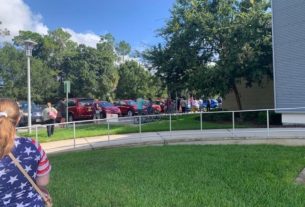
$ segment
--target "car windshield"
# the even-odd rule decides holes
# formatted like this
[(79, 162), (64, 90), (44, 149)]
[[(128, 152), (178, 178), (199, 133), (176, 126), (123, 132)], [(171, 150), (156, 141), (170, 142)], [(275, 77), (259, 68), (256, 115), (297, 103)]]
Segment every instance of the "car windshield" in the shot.
[(111, 107), (114, 105), (112, 103), (108, 102), (102, 102), (99, 104), (103, 107)]
[(136, 105), (138, 104), (134, 101), (132, 100), (128, 100), (130, 101), (127, 101), (128, 105)]
[[(20, 109), (24, 111), (25, 112), (29, 111), (28, 110), (28, 103), (26, 102), (21, 102), (20, 104), (19, 102)], [(41, 110), (41, 107), (40, 106), (35, 104), (36, 103), (32, 103), (31, 108), (32, 111), (37, 111)]]
[(80, 103), (81, 106), (89, 106), (93, 104), (94, 100), (92, 99), (80, 99), (79, 103)]

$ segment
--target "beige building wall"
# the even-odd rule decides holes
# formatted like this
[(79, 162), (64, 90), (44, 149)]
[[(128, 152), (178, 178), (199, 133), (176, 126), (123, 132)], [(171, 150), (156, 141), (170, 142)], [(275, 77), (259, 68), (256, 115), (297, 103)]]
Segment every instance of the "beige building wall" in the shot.
[[(269, 109), (274, 108), (274, 87), (273, 82), (274, 81), (265, 79), (266, 80), (263, 80), (261, 87), (256, 84), (252, 84), (254, 85), (250, 88), (246, 88), (245, 85), (245, 81), (242, 81), (237, 87), (240, 94), (242, 106), (243, 110), (252, 109)], [(226, 110), (238, 110), (238, 106), (237, 105), (235, 96), (232, 90), (229, 94), (224, 97), (223, 102), (223, 109)]]

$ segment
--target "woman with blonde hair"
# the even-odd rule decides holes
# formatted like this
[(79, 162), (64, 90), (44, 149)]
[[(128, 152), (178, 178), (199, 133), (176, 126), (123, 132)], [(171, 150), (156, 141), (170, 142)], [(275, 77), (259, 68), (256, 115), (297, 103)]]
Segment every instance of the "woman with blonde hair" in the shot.
[[(36, 191), (34, 186), (31, 182), (30, 179), (35, 182), (38, 188), (44, 189), (49, 182), (49, 175), (51, 168), (49, 161), (45, 153), (39, 144), (30, 138), (24, 138), (16, 137), (16, 127), (20, 119), (20, 113), (17, 103), (9, 99), (0, 99), (0, 206), (45, 206), (43, 197)], [(19, 163), (29, 177), (28, 179), (18, 167)]]

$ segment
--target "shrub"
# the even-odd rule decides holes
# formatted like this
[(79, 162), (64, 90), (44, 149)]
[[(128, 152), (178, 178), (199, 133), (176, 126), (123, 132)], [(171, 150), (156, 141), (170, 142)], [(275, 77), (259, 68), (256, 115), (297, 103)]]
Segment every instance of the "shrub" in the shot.
[(259, 112), (256, 120), (257, 124), (266, 124), (267, 122), (267, 113), (265, 112)]
[(232, 121), (232, 113), (212, 113), (204, 114), (203, 112), (203, 120), (206, 121)]

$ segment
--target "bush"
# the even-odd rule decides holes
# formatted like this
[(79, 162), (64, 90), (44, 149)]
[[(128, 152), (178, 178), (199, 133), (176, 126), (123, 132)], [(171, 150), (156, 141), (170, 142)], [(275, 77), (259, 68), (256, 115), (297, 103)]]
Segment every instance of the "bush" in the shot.
[[(270, 111), (272, 112), (269, 112), (269, 124), (272, 125), (281, 125), (281, 114), (275, 113), (274, 111)], [(257, 119), (257, 123), (260, 124), (266, 124), (267, 120), (267, 113), (265, 112), (259, 112)]]
[(203, 120), (206, 121), (232, 121), (232, 113), (209, 113), (207, 114), (203, 113)]
[(267, 113), (265, 112), (259, 112), (256, 121), (257, 119), (257, 124), (266, 124), (267, 122)]
[(271, 113), (270, 111), (270, 124), (275, 125), (281, 125), (282, 123), (281, 114), (277, 113), (276, 114), (273, 110)]

